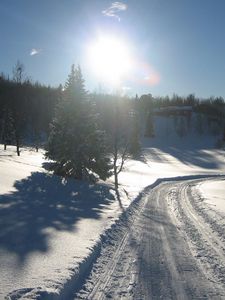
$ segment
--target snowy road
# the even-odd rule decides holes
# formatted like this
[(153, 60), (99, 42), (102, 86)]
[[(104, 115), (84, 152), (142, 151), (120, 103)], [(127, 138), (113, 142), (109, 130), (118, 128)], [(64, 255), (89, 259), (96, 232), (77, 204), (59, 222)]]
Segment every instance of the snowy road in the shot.
[(197, 188), (198, 184), (207, 179), (194, 179), (196, 180), (174, 181), (162, 183), (153, 189), (149, 189), (143, 197), (128, 209), (121, 220), (109, 234), (103, 243), (102, 251), (89, 276), (81, 289), (74, 295), (74, 299), (149, 299), (225, 299), (225, 233), (220, 215), (212, 211), (202, 199)]

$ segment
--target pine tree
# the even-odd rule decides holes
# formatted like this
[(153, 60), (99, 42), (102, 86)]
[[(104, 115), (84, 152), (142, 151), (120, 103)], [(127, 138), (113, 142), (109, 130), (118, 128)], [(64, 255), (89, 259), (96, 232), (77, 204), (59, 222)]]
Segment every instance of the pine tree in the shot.
[(110, 160), (107, 156), (106, 148), (104, 140), (104, 134), (98, 127), (97, 119), (90, 101), (89, 101), (87, 92), (85, 91), (84, 82), (80, 67), (76, 68), (73, 66), (66, 82), (62, 98), (57, 107), (55, 117), (51, 125), (51, 130), (48, 145), (47, 157), (56, 161), (54, 169), (56, 173), (67, 176), (71, 176), (77, 179), (82, 179), (87, 178), (96, 180), (98, 177), (104, 180), (110, 175)]

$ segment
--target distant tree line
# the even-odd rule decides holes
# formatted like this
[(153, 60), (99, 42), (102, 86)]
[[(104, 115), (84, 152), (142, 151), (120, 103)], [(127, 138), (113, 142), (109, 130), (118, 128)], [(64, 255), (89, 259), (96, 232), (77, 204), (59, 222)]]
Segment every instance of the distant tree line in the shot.
[[(163, 97), (154, 97), (150, 94), (135, 97), (136, 108), (142, 117), (140, 118), (145, 120), (143, 131), (145, 136), (149, 137), (153, 137), (155, 135), (154, 131), (153, 116), (158, 109), (169, 107), (192, 107), (192, 111), (196, 116), (195, 124), (196, 130), (199, 134), (203, 134), (206, 126), (208, 127), (212, 134), (222, 134), (222, 139), (225, 143), (225, 100), (221, 97), (199, 98), (192, 94), (185, 97), (182, 97), (175, 94), (171, 97), (167, 96)], [(183, 136), (187, 130), (190, 126), (190, 119), (188, 115), (186, 119), (187, 125), (184, 124), (184, 118), (180, 117), (178, 113), (173, 115), (174, 121), (174, 126), (179, 136)], [(165, 111), (165, 115), (169, 116), (170, 113), (168, 109), (168, 112)]]
[[(85, 84), (80, 67), (72, 66), (65, 85), (54, 88), (34, 83), (25, 77), (24, 66), (18, 61), (13, 70), (13, 78), (7, 78), (3, 73), (0, 77), (0, 141), (6, 150), (8, 143), (16, 146), (17, 154), (20, 155), (20, 145), (30, 145), (36, 148), (45, 147), (47, 157), (54, 161), (52, 168), (55, 173), (80, 179), (88, 178), (90, 180), (105, 179), (113, 174), (116, 190), (118, 186), (118, 175), (122, 171), (126, 159), (130, 157), (137, 158), (140, 153), (140, 136), (151, 138), (155, 136), (154, 127), (154, 114), (157, 109), (168, 107), (185, 106), (191, 106), (193, 110), (198, 116), (196, 122), (199, 133), (203, 133), (203, 115), (209, 124), (213, 123), (216, 131), (218, 126), (223, 133), (223, 138), (225, 142), (225, 103), (223, 97), (216, 98), (200, 99), (191, 94), (186, 97), (181, 97), (175, 94), (171, 97), (154, 97), (150, 94), (130, 98), (117, 95), (108, 95), (101, 93), (88, 93), (85, 88)], [(174, 116), (174, 128), (181, 137), (184, 133), (186, 126), (181, 119)]]
[(20, 155), (20, 145), (33, 145), (38, 150), (42, 142), (45, 140), (49, 133), (49, 125), (53, 118), (54, 110), (60, 96), (60, 89), (43, 86), (38, 83), (33, 83), (29, 80), (23, 77), (23, 65), (18, 62), (14, 70), (14, 75), (12, 79), (5, 77), (3, 73), (0, 77), (0, 142), (4, 144), (4, 148), (6, 149), (7, 145), (10, 144), (16, 145), (18, 155)]

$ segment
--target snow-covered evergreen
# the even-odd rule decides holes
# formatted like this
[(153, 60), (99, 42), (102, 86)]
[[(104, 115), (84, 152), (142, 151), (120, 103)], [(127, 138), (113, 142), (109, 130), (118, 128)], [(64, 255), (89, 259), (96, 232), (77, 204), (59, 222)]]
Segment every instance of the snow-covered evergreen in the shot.
[(98, 122), (91, 103), (85, 90), (84, 83), (80, 67), (75, 68), (73, 64), (63, 92), (61, 101), (60, 101), (56, 111), (55, 117), (51, 125), (51, 130), (48, 145), (47, 157), (55, 161), (54, 169), (56, 173), (80, 179), (87, 178), (92, 179), (96, 179), (99, 177), (104, 180), (110, 175), (110, 161), (107, 155), (104, 139), (104, 132), (99, 129)]

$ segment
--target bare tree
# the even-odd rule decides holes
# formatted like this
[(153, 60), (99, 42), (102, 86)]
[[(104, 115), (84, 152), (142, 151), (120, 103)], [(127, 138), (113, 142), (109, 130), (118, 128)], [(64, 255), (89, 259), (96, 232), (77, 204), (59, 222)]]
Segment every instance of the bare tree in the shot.
[(16, 64), (13, 68), (13, 79), (16, 83), (21, 84), (25, 79), (25, 71), (24, 73), (25, 68), (23, 64), (18, 60)]
[(25, 104), (24, 97), (26, 97), (25, 88), (21, 85), (25, 85), (25, 74), (24, 69), (25, 71), (24, 65), (18, 60), (16, 64), (13, 69), (13, 79), (17, 85), (17, 86), (14, 90), (15, 92), (11, 100), (12, 102), (12, 109), (13, 123), (15, 135), (16, 147), (17, 155), (20, 156), (20, 151), (21, 135), (23, 128), (24, 124), (25, 114), (24, 106)]
[(129, 144), (128, 137), (123, 137), (119, 131), (116, 131), (114, 136), (113, 137), (113, 147), (112, 149), (113, 167), (114, 181), (115, 189), (118, 190), (119, 183), (118, 178), (118, 176), (123, 169), (125, 161), (128, 159), (129, 155), (129, 150), (128, 152), (129, 146)]
[(119, 186), (119, 182), (118, 177), (124, 167), (125, 161), (129, 158), (130, 154), (130, 145), (132, 128), (131, 124), (131, 120), (129, 112), (129, 106), (123, 98), (114, 96), (111, 100), (111, 104), (109, 108), (107, 113), (105, 113), (106, 121), (109, 125), (106, 125), (108, 138), (109, 142), (109, 152), (112, 158), (113, 171), (114, 181), (115, 190), (117, 191)]

